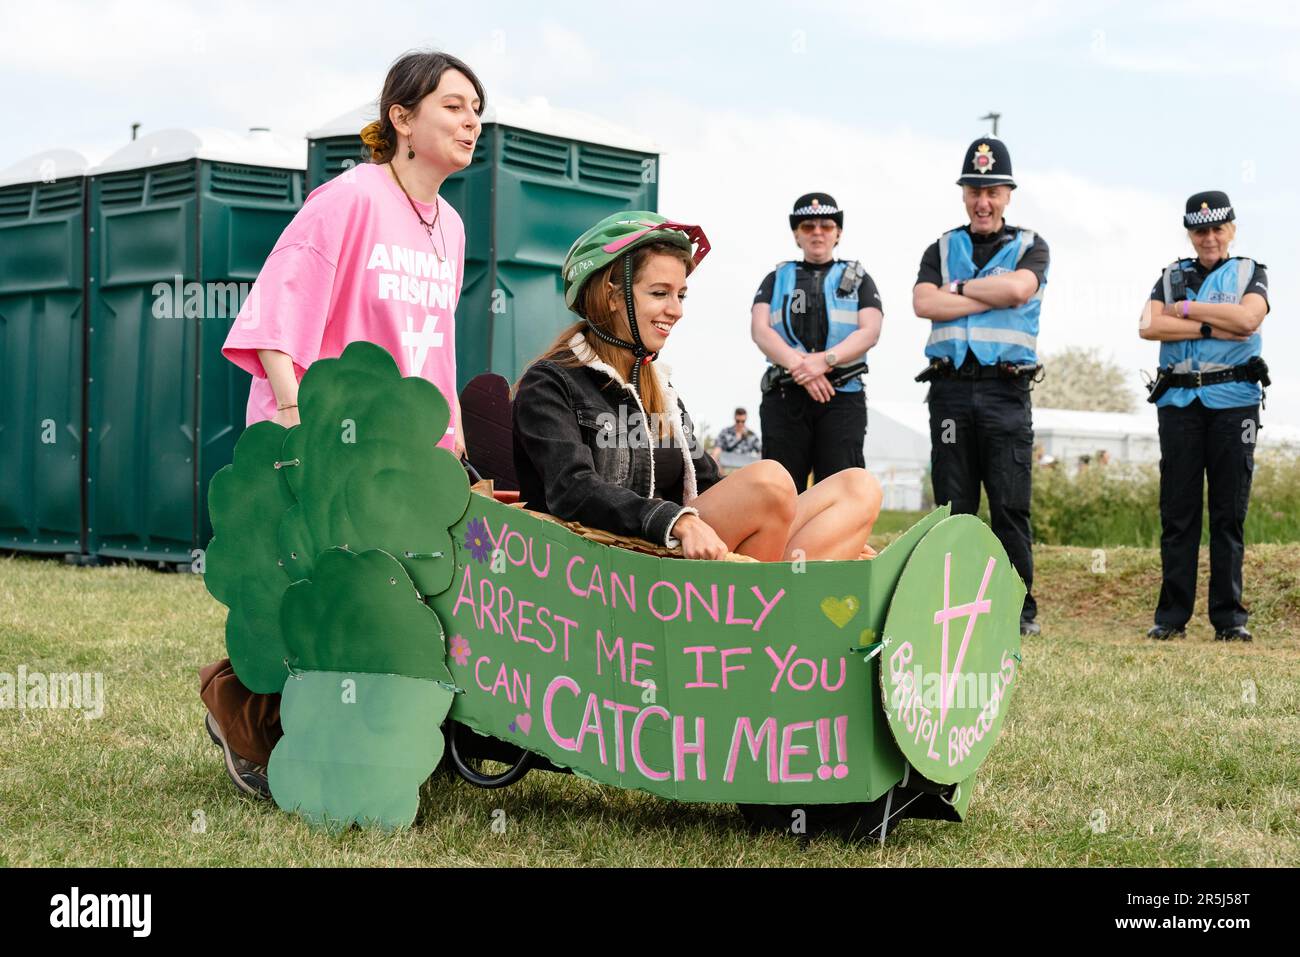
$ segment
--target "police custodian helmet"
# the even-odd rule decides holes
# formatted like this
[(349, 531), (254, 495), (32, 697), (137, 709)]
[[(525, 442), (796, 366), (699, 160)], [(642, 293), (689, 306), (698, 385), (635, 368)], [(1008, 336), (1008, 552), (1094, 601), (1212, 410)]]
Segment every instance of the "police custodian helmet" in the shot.
[(1017, 187), (1013, 178), (1011, 158), (1007, 147), (1001, 140), (991, 136), (986, 136), (975, 140), (965, 152), (961, 172), (956, 184), (979, 187), (984, 186), (1006, 185), (1013, 189)]

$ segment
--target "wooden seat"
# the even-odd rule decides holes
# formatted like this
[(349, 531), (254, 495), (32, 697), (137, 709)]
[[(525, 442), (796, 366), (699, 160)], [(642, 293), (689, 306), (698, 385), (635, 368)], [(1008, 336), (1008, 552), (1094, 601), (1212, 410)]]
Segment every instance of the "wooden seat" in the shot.
[(495, 487), (505, 491), (518, 490), (519, 486), (514, 467), (510, 389), (507, 380), (498, 374), (484, 373), (472, 379), (460, 395), (462, 425), (468, 460), (482, 478), (492, 480)]

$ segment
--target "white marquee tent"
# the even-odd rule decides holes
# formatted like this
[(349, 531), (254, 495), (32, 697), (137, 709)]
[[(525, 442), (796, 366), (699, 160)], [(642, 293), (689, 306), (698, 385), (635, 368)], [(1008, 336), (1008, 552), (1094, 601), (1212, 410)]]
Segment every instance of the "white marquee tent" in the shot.
[[(1102, 449), (1108, 452), (1111, 463), (1154, 463), (1160, 458), (1156, 412), (1150, 405), (1133, 414), (1040, 408), (1033, 408), (1034, 443), (1071, 473), (1076, 470), (1082, 457), (1094, 459)], [(869, 401), (868, 425), (865, 452), (867, 466), (882, 481), (885, 509), (922, 509), (922, 490), (930, 459), (929, 411), (925, 403)], [(1286, 425), (1269, 425), (1267, 409), (1262, 414), (1258, 438), (1260, 449), (1278, 449), (1300, 454), (1300, 428)]]

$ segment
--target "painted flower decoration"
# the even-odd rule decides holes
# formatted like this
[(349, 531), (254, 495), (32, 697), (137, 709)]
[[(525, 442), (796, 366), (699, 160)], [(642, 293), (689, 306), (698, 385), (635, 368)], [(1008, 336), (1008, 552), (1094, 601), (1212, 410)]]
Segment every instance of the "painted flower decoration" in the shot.
[(465, 538), (465, 546), (470, 552), (475, 561), (486, 564), (491, 554), (491, 541), (489, 537), (486, 521), (481, 518), (474, 518), (467, 524)]
[(466, 665), (471, 654), (471, 649), (467, 640), (459, 634), (452, 637), (449, 653), (451, 657), (455, 660), (458, 665), (462, 666)]

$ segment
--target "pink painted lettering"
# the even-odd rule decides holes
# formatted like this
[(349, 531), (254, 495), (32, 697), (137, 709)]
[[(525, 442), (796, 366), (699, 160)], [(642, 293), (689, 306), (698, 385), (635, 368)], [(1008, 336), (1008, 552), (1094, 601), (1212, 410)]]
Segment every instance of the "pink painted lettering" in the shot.
[(546, 730), (551, 739), (561, 748), (571, 751), (581, 751), (575, 739), (562, 736), (556, 729), (553, 720), (553, 701), (556, 694), (562, 688), (571, 692), (576, 698), (580, 693), (580, 689), (576, 681), (568, 676), (558, 675), (548, 684), (542, 701), (543, 719)]
[(667, 710), (655, 704), (641, 711), (633, 723), (631, 747), (634, 765), (641, 774), (651, 780), (661, 781), (668, 780), (672, 773), (668, 771), (660, 772), (654, 771), (645, 761), (640, 748), (641, 733), (646, 720), (653, 714), (671, 723), (671, 716)]
[(684, 654), (696, 654), (696, 680), (685, 684), (683, 688), (718, 688), (718, 683), (704, 681), (703, 672), (704, 668), (703, 657), (706, 652), (713, 652), (717, 650), (714, 646), (693, 646), (682, 649)]
[(615, 770), (621, 773), (626, 770), (625, 760), (624, 731), (623, 717), (625, 713), (634, 713), (638, 711), (637, 706), (622, 704), (608, 699), (603, 702), (603, 707), (614, 712), (614, 730), (616, 747), (615, 758)]
[(763, 721), (758, 731), (754, 729), (750, 718), (742, 716), (736, 719), (730, 749), (729, 756), (724, 773), (724, 782), (733, 783), (742, 741), (747, 743), (751, 758), (757, 761), (763, 748), (767, 748), (767, 780), (771, 783), (778, 782), (778, 757), (776, 739), (776, 721), (774, 717), (770, 717)]
[(674, 748), (674, 767), (675, 781), (685, 781), (686, 756), (694, 754), (696, 758), (696, 778), (700, 781), (706, 781), (705, 754), (705, 729), (703, 717), (695, 717), (695, 739), (692, 743), (685, 740), (685, 719), (680, 714), (673, 719)]
[(803, 756), (808, 754), (808, 746), (792, 744), (793, 734), (798, 731), (814, 728), (814, 722), (807, 722), (796, 722), (786, 725), (782, 733), (780, 767), (780, 782), (785, 783), (794, 783), (811, 781), (813, 777), (812, 773), (795, 773), (790, 770), (789, 763), (791, 757)]

